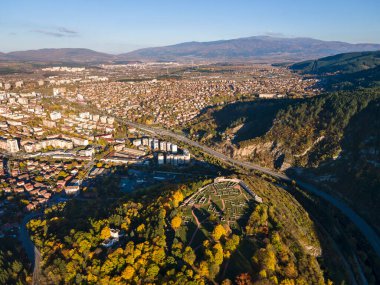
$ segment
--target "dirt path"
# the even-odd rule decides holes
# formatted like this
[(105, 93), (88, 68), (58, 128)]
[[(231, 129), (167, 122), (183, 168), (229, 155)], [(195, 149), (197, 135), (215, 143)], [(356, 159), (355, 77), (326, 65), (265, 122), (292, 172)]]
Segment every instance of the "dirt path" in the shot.
[(193, 241), (193, 240), (195, 237), (199, 229), (201, 224), (195, 214), (192, 208), (192, 215), (194, 218), (196, 222), (197, 226), (196, 230), (194, 232), (188, 244), (189, 247)]

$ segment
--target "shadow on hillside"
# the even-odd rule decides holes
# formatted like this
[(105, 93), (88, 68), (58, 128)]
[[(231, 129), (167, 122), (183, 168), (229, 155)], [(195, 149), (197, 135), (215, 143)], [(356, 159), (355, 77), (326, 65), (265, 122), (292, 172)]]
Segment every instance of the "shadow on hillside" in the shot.
[(236, 221), (241, 231), (242, 230), (243, 232), (243, 228), (246, 226), (250, 216), (255, 208), (256, 203), (252, 200), (251, 199), (248, 203), (248, 207), (246, 208), (245, 209), (243, 213), (240, 218)]
[(199, 247), (202, 245), (203, 241), (207, 239), (205, 235), (202, 231), (202, 230), (197, 228), (197, 226), (194, 222), (190, 222), (185, 226), (187, 226), (186, 239), (186, 244), (194, 249)]
[(229, 128), (237, 127), (242, 124), (244, 125), (236, 132), (235, 136), (234, 143), (255, 138), (264, 135), (271, 127), (275, 118), (279, 111), (297, 103), (300, 100), (288, 99), (267, 99), (265, 100), (257, 100), (245, 102), (238, 102), (230, 104), (224, 107), (220, 111), (215, 111), (212, 115), (218, 126), (217, 131), (222, 132)]

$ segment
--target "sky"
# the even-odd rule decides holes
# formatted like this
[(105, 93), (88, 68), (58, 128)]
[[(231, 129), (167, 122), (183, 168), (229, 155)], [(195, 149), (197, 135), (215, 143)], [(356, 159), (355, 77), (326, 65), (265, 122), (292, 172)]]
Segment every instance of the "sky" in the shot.
[(369, 43), (380, 43), (380, 0), (213, 0), (154, 0), (34, 0), (0, 0), (0, 52), (46, 48), (88, 48), (98, 51), (117, 54), (145, 47), (161, 46), (190, 41), (208, 41), (262, 35), (289, 37), (310, 37), (323, 40), (336, 40), (354, 43), (364, 42)]

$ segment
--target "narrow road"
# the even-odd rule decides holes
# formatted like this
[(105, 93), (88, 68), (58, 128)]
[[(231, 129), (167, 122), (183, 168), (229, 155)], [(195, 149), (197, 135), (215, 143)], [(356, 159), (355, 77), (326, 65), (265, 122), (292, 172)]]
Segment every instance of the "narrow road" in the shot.
[(189, 247), (192, 244), (193, 240), (195, 237), (200, 227), (200, 223), (193, 210), (192, 209), (192, 214), (196, 222), (197, 226), (197, 227), (192, 236), (188, 244)]
[[(43, 209), (38, 211), (29, 213), (23, 219), (20, 225), (19, 239), (26, 252), (28, 257), (32, 264), (33, 268), (33, 274), (32, 285), (38, 285), (40, 282), (40, 273), (41, 269), (40, 265), (41, 259), (41, 254), (37, 247), (35, 246), (30, 237), (27, 227), (28, 222), (34, 219), (43, 215)], [(94, 160), (91, 160), (85, 167), (85, 174), (83, 178), (84, 180), (89, 175), (90, 171), (94, 164)], [(62, 201), (58, 196), (54, 196), (56, 197), (49, 201), (49, 206), (51, 206)]]
[[(177, 134), (171, 131), (159, 128), (131, 122), (127, 122), (119, 120), (120, 123), (126, 123), (126, 124), (141, 130), (157, 135), (170, 137), (178, 141), (180, 141), (188, 145), (199, 148), (209, 155), (217, 158), (224, 162), (234, 166), (239, 166), (251, 170), (256, 170), (287, 182), (291, 182), (293, 180), (285, 174), (263, 167), (253, 163), (240, 161), (229, 157), (197, 142), (191, 140), (183, 135)], [(308, 183), (306, 183), (297, 179), (295, 181), (299, 187), (327, 201), (342, 212), (360, 231), (368, 241), (378, 256), (380, 257), (380, 238), (370, 225), (341, 200), (325, 192), (318, 189), (314, 186)]]
[(29, 259), (32, 263), (33, 269), (33, 277), (32, 284), (34, 285), (38, 285), (39, 283), (40, 266), (41, 256), (40, 251), (35, 246), (32, 241), (28, 232), (27, 227), (27, 223), (31, 220), (36, 218), (42, 215), (42, 212), (34, 212), (25, 216), (22, 221), (20, 226), (19, 239), (21, 242), (26, 252)]

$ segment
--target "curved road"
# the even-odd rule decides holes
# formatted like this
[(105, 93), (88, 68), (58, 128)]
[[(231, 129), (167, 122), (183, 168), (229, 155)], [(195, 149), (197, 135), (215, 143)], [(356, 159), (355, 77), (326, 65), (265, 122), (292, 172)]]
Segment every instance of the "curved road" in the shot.
[(22, 221), (20, 226), (19, 239), (21, 242), (26, 252), (29, 259), (32, 263), (33, 269), (33, 279), (32, 284), (35, 285), (39, 284), (39, 280), (40, 266), (41, 256), (40, 252), (37, 248), (33, 243), (29, 235), (27, 228), (27, 223), (31, 220), (36, 218), (42, 215), (42, 213), (40, 212), (34, 212), (25, 216)]
[[(32, 264), (33, 268), (33, 274), (32, 285), (38, 285), (40, 282), (40, 273), (41, 269), (40, 266), (41, 258), (41, 254), (37, 247), (35, 246), (30, 237), (27, 227), (27, 223), (32, 220), (43, 215), (42, 209), (38, 211), (29, 213), (30, 214), (25, 215), (20, 225), (19, 239), (26, 252), (28, 257)], [(88, 176), (93, 165), (94, 165), (94, 161), (92, 159), (85, 167), (86, 171), (85, 172), (84, 178)], [(55, 196), (48, 202), (50, 206), (62, 201), (61, 197)]]
[[(284, 174), (258, 165), (253, 163), (243, 162), (229, 157), (197, 142), (193, 141), (186, 137), (164, 129), (131, 122), (120, 121), (121, 123), (125, 123), (133, 127), (158, 135), (170, 137), (189, 145), (202, 149), (204, 152), (234, 166), (238, 166), (252, 170), (256, 170), (287, 182), (293, 181), (291, 178)], [(303, 189), (327, 201), (341, 211), (345, 216), (352, 221), (368, 241), (378, 256), (380, 257), (380, 238), (370, 225), (343, 202), (337, 198), (323, 191), (319, 190), (314, 186), (299, 180), (294, 181)]]

